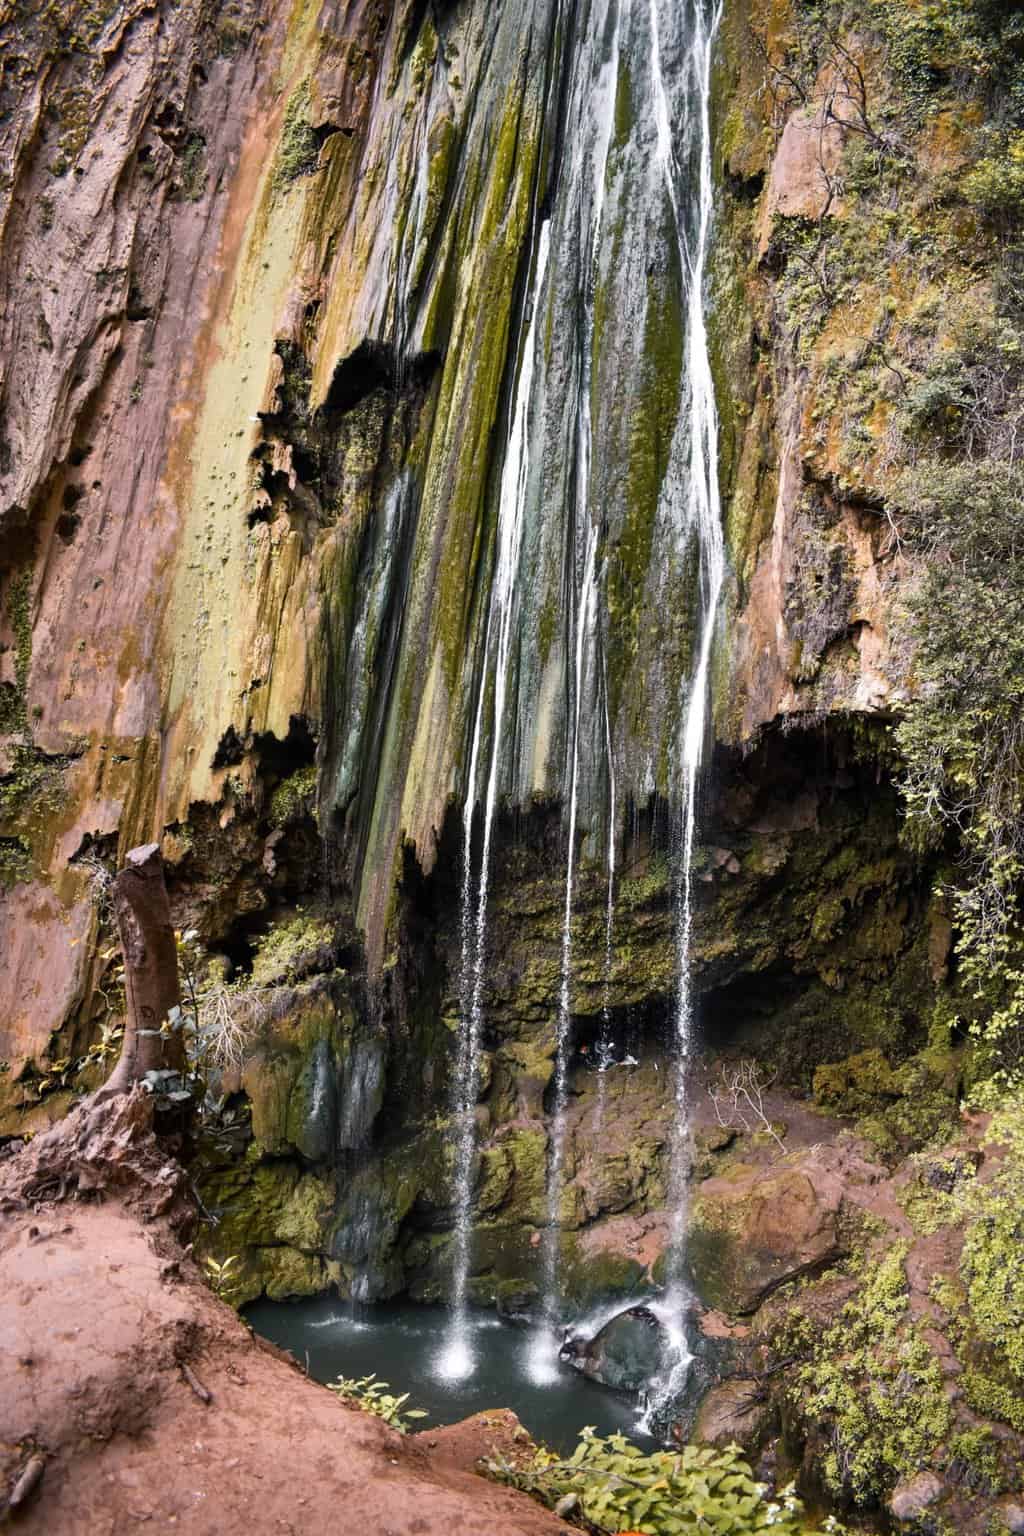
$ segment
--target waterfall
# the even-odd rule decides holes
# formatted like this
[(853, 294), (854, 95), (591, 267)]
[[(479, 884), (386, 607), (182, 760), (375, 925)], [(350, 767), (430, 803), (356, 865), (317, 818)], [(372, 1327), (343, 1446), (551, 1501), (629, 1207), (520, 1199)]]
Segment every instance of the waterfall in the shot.
[[(539, 1283), (544, 1323), (556, 1320), (567, 1139), (574, 989), (574, 915), (584, 851), (592, 855), (597, 827), (605, 828), (604, 990), (598, 1064), (610, 1057), (619, 804), (657, 783), (656, 753), (643, 762), (623, 748), (622, 687), (640, 682), (645, 708), (657, 710), (673, 767), (670, 791), (678, 812), (674, 862), (678, 972), (676, 1099), (670, 1175), (674, 1255), (684, 1228), (687, 1132), (686, 1072), (693, 1014), (689, 975), (693, 861), (713, 643), (726, 567), (717, 484), (717, 427), (703, 306), (712, 205), (709, 108), (711, 46), (718, 19), (695, 0), (676, 11), (663, 0), (585, 0), (561, 35), (558, 152), (551, 158), (551, 184), (536, 191), (544, 222), (533, 226), (533, 270), (523, 310), (499, 484), (494, 558), (463, 805), (458, 1040), (452, 1087), (455, 1210), (450, 1328), (439, 1368), (456, 1379), (474, 1368), (467, 1314), (471, 1254), (476, 1127), (494, 816), (500, 792), (521, 803), (545, 780), (547, 762), (504, 752), (503, 738), (565, 743), (561, 782), (566, 841)], [(699, 552), (698, 633), (681, 723), (668, 668), (645, 648), (643, 623), (631, 630), (626, 559), (649, 561), (652, 599), (678, 612), (680, 575), (695, 544)], [(539, 596), (553, 568), (561, 571), (563, 626), (538, 659)], [(551, 1329), (541, 1328), (530, 1351), (533, 1378), (550, 1379), (558, 1365)], [(638, 490), (628, 476), (636, 430), (656, 442)], [(667, 331), (678, 339), (658, 379), (662, 401), (652, 400), (649, 381)], [(609, 601), (613, 574), (620, 606)], [(564, 699), (561, 715), (546, 701)]]
[(688, 1070), (692, 1048), (694, 1012), (691, 967), (693, 908), (693, 859), (699, 804), (700, 780), (709, 723), (710, 664), (726, 570), (726, 559), (718, 482), (718, 425), (704, 311), (704, 293), (713, 206), (709, 108), (712, 43), (720, 12), (716, 9), (709, 26), (701, 26), (698, 8), (691, 61), (699, 110), (699, 160), (697, 224), (688, 255), (687, 370), (689, 397), (689, 522), (698, 537), (700, 560), (700, 616), (696, 660), (682, 728), (679, 759), (679, 811), (676, 880), (676, 932), (677, 988), (675, 1015), (676, 1072), (674, 1129), (670, 1180), (671, 1238), (673, 1279), (678, 1282), (686, 1214), (685, 1188), (688, 1172)]
[[(476, 1112), (479, 1079), (490, 862), (515, 606), (516, 587), (529, 468), (529, 410), (535, 361), (537, 318), (547, 269), (550, 241), (548, 221), (541, 224), (525, 338), (500, 487), (495, 566), (486, 634), (484, 664), (475, 713), (467, 789), (463, 807), (460, 1008), (459, 1044), (452, 1088), (452, 1116), (456, 1134), (454, 1180), (455, 1219), (450, 1329), (439, 1368), (452, 1381), (470, 1373), (474, 1365), (467, 1324), (467, 1287), (471, 1252)], [(484, 798), (482, 844), (475, 897), (472, 862), (473, 823), (476, 810), (489, 668), (493, 669), (493, 694), (490, 752)]]
[(614, 1045), (611, 1023), (611, 982), (614, 953), (614, 938), (617, 812), (614, 749), (608, 699), (607, 675), (606, 671), (603, 680), (603, 708), (609, 791), (606, 868), (607, 878), (605, 917), (605, 945), (603, 975), (603, 994), (600, 1029), (595, 1053), (598, 1072), (597, 1099), (594, 1128), (595, 1137), (599, 1135), (603, 1126), (606, 1096), (606, 1071), (612, 1061)]
[(691, 1360), (686, 1336), (684, 1270), (690, 1130), (689, 1078), (694, 1035), (694, 1003), (692, 979), (693, 861), (700, 804), (701, 777), (710, 719), (710, 667), (726, 570), (726, 558), (718, 481), (718, 424), (704, 310), (706, 271), (712, 221), (713, 197), (709, 106), (712, 46), (721, 11), (717, 5), (707, 23), (697, 3), (689, 65), (692, 72), (691, 100), (697, 104), (697, 189), (695, 225), (686, 244), (687, 314), (686, 378), (689, 445), (687, 523), (696, 536), (699, 553), (699, 620), (695, 660), (682, 724), (677, 763), (674, 887), (677, 986), (674, 1015), (674, 1097), (668, 1187), (667, 1295), (662, 1314), (675, 1348), (659, 1390), (652, 1393), (652, 1412), (676, 1393)]
[[(575, 430), (575, 533), (585, 539), (582, 581), (576, 604), (569, 684), (565, 694), (571, 702), (567, 757), (568, 827), (553, 1081), (547, 1172), (546, 1222), (542, 1239), (541, 1300), (545, 1324), (554, 1323), (557, 1310), (557, 1281), (568, 1081), (572, 1044), (573, 913), (576, 883), (584, 688), (589, 647), (597, 641), (599, 592), (597, 558), (599, 527), (592, 508), (594, 348), (594, 295), (597, 279), (609, 157), (613, 136), (620, 57), (621, 15), (619, 0), (606, 0), (602, 17), (594, 8), (591, 33), (578, 50), (574, 84), (576, 145), (586, 145), (589, 125), (597, 122), (589, 157), (580, 155), (570, 173), (580, 245), (585, 253), (582, 263), (583, 312)], [(557, 1371), (557, 1345), (547, 1326), (538, 1331), (531, 1351), (530, 1370), (535, 1381), (553, 1379)], [(605, 716), (609, 786), (614, 797), (614, 767), (609, 720)], [(615, 827), (612, 811), (609, 833), (613, 871)], [(603, 44), (613, 16), (606, 56)], [(593, 63), (600, 58), (596, 80), (592, 80)], [(570, 574), (567, 591), (575, 590)]]
[[(577, 865), (577, 831), (579, 800), (580, 736), (582, 720), (582, 682), (587, 638), (594, 634), (597, 601), (596, 570), (597, 527), (591, 524), (588, 528), (583, 582), (576, 613), (574, 655), (575, 688), (570, 752), (568, 842), (561, 938), (559, 995), (556, 1023), (556, 1044), (547, 1175), (547, 1208), (542, 1250), (541, 1295), (546, 1322), (553, 1322), (556, 1315), (562, 1173), (564, 1162), (568, 1073), (572, 1044), (571, 996), (573, 955), (572, 924)], [(535, 1382), (554, 1378), (557, 1370), (557, 1346), (553, 1336), (543, 1329), (536, 1336), (531, 1361), (531, 1373)]]

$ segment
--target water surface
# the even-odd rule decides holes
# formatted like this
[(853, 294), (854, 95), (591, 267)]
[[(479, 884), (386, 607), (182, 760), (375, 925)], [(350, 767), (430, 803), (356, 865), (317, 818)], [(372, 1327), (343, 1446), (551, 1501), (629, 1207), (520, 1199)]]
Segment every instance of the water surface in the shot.
[(558, 1362), (547, 1385), (531, 1378), (531, 1361), (537, 1356), (532, 1333), (503, 1322), (490, 1313), (470, 1313), (466, 1322), (476, 1367), (471, 1375), (457, 1382), (445, 1378), (441, 1364), (448, 1337), (446, 1308), (402, 1304), (360, 1306), (326, 1297), (290, 1302), (258, 1301), (245, 1309), (246, 1320), (264, 1337), (291, 1352), (316, 1380), (327, 1384), (341, 1375), (354, 1379), (374, 1372), (395, 1391), (410, 1393), (409, 1406), (426, 1410), (428, 1417), (417, 1422), (417, 1428), (454, 1423), (474, 1413), (497, 1408), (511, 1408), (535, 1438), (562, 1452), (571, 1451), (583, 1426), (592, 1424), (601, 1435), (621, 1431), (644, 1446), (654, 1445), (639, 1429), (636, 1404), (589, 1381), (571, 1367)]

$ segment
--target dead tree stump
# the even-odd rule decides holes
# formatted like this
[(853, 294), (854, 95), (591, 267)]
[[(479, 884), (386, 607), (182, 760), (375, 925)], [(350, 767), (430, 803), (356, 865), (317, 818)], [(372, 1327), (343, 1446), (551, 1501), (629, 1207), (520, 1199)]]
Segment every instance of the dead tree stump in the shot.
[(159, 846), (151, 844), (131, 850), (112, 884), (112, 904), (124, 958), (126, 1001), (125, 1033), (118, 1065), (101, 1091), (102, 1096), (125, 1092), (152, 1070), (184, 1073), (186, 1064), (180, 1010), (181, 999), (176, 946)]

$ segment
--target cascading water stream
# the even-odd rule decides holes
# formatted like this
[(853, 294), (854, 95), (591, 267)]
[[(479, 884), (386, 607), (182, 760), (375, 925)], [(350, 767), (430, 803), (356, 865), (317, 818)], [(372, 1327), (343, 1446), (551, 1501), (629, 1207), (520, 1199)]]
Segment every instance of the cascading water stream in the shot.
[[(599, 529), (591, 507), (593, 444), (592, 398), (594, 359), (594, 301), (619, 69), (621, 11), (617, 0), (606, 0), (602, 20), (592, 36), (601, 40), (608, 32), (608, 20), (614, 15), (610, 44), (593, 89), (588, 91), (585, 72), (591, 60), (588, 48), (581, 48), (577, 81), (578, 132), (584, 142), (584, 121), (596, 118), (597, 128), (589, 158), (589, 178), (577, 188), (581, 234), (589, 233), (583, 266), (584, 304), (575, 444), (576, 529), (585, 534), (583, 576), (575, 613), (567, 785), (569, 804), (566, 869), (560, 953), (560, 971), (546, 1192), (546, 1222), (542, 1242), (541, 1297), (545, 1325), (553, 1324), (556, 1315), (561, 1196), (565, 1149), (566, 1106), (572, 1039), (573, 912), (577, 871), (582, 712), (587, 648), (596, 641), (599, 594), (597, 560)], [(554, 1378), (557, 1368), (557, 1343), (547, 1325), (538, 1330), (531, 1353), (531, 1373), (536, 1382)], [(614, 764), (609, 730), (607, 737), (609, 785), (614, 798)], [(610, 878), (613, 882), (615, 825), (613, 812), (610, 821)]]
[(692, 60), (700, 112), (698, 223), (689, 256), (687, 322), (687, 367), (690, 429), (689, 522), (697, 534), (700, 556), (700, 621), (697, 656), (684, 718), (680, 753), (679, 834), (676, 929), (677, 981), (675, 1028), (677, 1058), (675, 1131), (670, 1185), (672, 1248), (677, 1257), (669, 1272), (677, 1283), (686, 1213), (685, 1195), (688, 1133), (687, 1072), (692, 1047), (693, 1003), (691, 960), (693, 914), (693, 858), (699, 806), (700, 779), (708, 730), (711, 658), (726, 570), (726, 559), (718, 482), (718, 423), (704, 312), (704, 291), (713, 206), (709, 108), (712, 43), (720, 12), (717, 7), (708, 28), (695, 30)]
[[(596, 622), (597, 589), (595, 579), (596, 566), (597, 528), (592, 523), (588, 529), (583, 582), (576, 615), (574, 657), (576, 683), (570, 753), (568, 844), (561, 941), (559, 998), (556, 1025), (556, 1046), (548, 1158), (546, 1224), (543, 1237), (541, 1293), (546, 1323), (553, 1323), (556, 1313), (556, 1288), (559, 1245), (559, 1224), (565, 1145), (565, 1123), (569, 1065), (571, 1050), (571, 999), (573, 952), (572, 923), (577, 867), (576, 839), (578, 822), (582, 683), (586, 641)], [(545, 1327), (537, 1333), (531, 1353), (531, 1373), (535, 1382), (554, 1378), (557, 1366), (557, 1345), (553, 1335)]]
[(693, 861), (700, 804), (701, 779), (710, 716), (710, 669), (727, 567), (718, 481), (718, 423), (704, 311), (704, 296), (713, 207), (710, 119), (711, 52), (721, 12), (718, 4), (706, 23), (697, 3), (690, 61), (698, 130), (696, 224), (684, 250), (688, 290), (686, 363), (689, 445), (687, 524), (698, 540), (700, 578), (700, 610), (696, 655), (681, 733), (676, 796), (678, 809), (674, 873), (677, 988), (674, 1019), (674, 1098), (668, 1188), (669, 1221), (666, 1296), (660, 1310), (673, 1344), (673, 1354), (659, 1389), (652, 1395), (651, 1412), (677, 1392), (691, 1359), (685, 1333), (686, 1294), (684, 1280), (690, 1128), (689, 1080), (694, 1034), (694, 1002), (692, 976), (693, 899)]
[[(475, 1114), (479, 1081), (490, 862), (515, 606), (515, 596), (529, 468), (529, 410), (535, 361), (537, 316), (547, 270), (550, 242), (550, 226), (546, 220), (540, 229), (526, 333), (500, 488), (495, 569), (485, 643), (485, 664), (475, 712), (467, 791), (463, 807), (463, 852), (461, 908), (460, 1034), (451, 1110), (456, 1129), (454, 1183), (455, 1217), (450, 1329), (438, 1368), (451, 1380), (466, 1376), (474, 1365), (467, 1319), (467, 1289), (472, 1238), (473, 1170), (476, 1135)], [(493, 663), (493, 691), (491, 742), (483, 810), (483, 831), (479, 873), (474, 900), (472, 846), (484, 725), (488, 667)]]
[[(524, 308), (499, 492), (494, 562), (463, 809), (459, 1039), (452, 1088), (455, 1217), (450, 1329), (438, 1369), (452, 1380), (469, 1374), (474, 1365), (467, 1311), (471, 1251), (476, 1130), (493, 829), (499, 791), (511, 777), (516, 794), (529, 793), (501, 748), (510, 717), (528, 730), (532, 694), (555, 697), (560, 677), (565, 696), (563, 797), (567, 836), (540, 1284), (544, 1323), (556, 1321), (574, 987), (573, 921), (584, 832), (607, 820), (604, 993), (598, 1063), (610, 1060), (619, 800), (616, 752), (622, 646), (621, 619), (605, 600), (611, 570), (623, 581), (616, 540), (635, 508), (624, 496), (621, 466), (631, 440), (619, 429), (621, 400), (633, 410), (649, 410), (650, 340), (665, 313), (683, 332), (672, 388), (682, 405), (666, 429), (654, 492), (656, 537), (664, 541), (664, 596), (675, 597), (679, 570), (696, 540), (700, 566), (698, 632), (688, 696), (674, 754), (676, 938), (677, 966), (675, 1117), (670, 1162), (672, 1232), (669, 1294), (661, 1311), (677, 1336), (676, 1364), (686, 1361), (681, 1282), (688, 1138), (686, 1086), (693, 1011), (691, 990), (692, 876), (714, 636), (726, 570), (717, 481), (717, 424), (703, 307), (712, 206), (709, 105), (711, 48), (720, 13), (692, 0), (682, 16), (660, 0), (594, 0), (580, 8), (565, 41), (568, 82), (554, 182), (537, 193), (547, 217), (534, 231), (533, 274)], [(544, 676), (524, 626), (529, 586), (558, 549), (568, 607), (556, 671)], [(531, 1359), (534, 1380), (551, 1380), (557, 1367), (557, 1344), (550, 1326), (538, 1330)], [(634, 795), (642, 782), (626, 757), (619, 764)], [(541, 514), (546, 507), (560, 507), (561, 523)], [(669, 716), (668, 688), (654, 703)], [(607, 784), (604, 804), (595, 803), (595, 785)], [(599, 1116), (605, 1106), (603, 1073), (598, 1084)]]
[(609, 790), (607, 854), (607, 877), (602, 1014), (596, 1049), (596, 1062), (598, 1073), (597, 1100), (593, 1133), (596, 1139), (603, 1127), (606, 1098), (606, 1073), (613, 1060), (614, 1044), (612, 1033), (610, 998), (614, 950), (615, 891), (616, 869), (616, 822), (617, 814), (614, 751), (608, 702), (607, 673), (603, 679), (603, 707)]

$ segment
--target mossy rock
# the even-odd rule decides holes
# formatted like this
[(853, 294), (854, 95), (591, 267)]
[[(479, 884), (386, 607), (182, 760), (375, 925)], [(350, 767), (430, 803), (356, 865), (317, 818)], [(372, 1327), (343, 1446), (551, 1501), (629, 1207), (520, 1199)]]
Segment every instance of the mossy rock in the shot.
[(368, 1084), (365, 1058), (380, 1051), (358, 1040), (348, 1000), (337, 986), (314, 982), (296, 990), (291, 1006), (284, 1013), (274, 1016), (243, 1067), (242, 1085), (250, 1101), (253, 1137), (260, 1151), (274, 1156), (296, 1152), (313, 1164), (331, 1162), (339, 1150), (354, 1143), (343, 1125), (342, 1105), (359, 1105), (358, 1136), (365, 1137), (379, 1107), (382, 1087)]
[(502, 1136), (495, 1146), (508, 1161), (511, 1167), (511, 1180), (502, 1204), (502, 1218), (506, 1221), (514, 1221), (524, 1226), (540, 1226), (547, 1219), (547, 1175), (548, 1141), (545, 1130), (539, 1127), (515, 1129)]
[(322, 1294), (326, 1287), (326, 1274), (324, 1262), (320, 1257), (302, 1252), (288, 1246), (262, 1249), (258, 1254), (265, 1294), (274, 1301)]
[[(218, 1221), (202, 1238), (200, 1249), (220, 1263), (235, 1259), (224, 1295), (236, 1307), (264, 1293), (272, 1296), (317, 1294), (325, 1285), (321, 1255), (325, 1246), (327, 1226), (335, 1204), (334, 1177), (319, 1178), (286, 1161), (261, 1162), (251, 1148), (242, 1164), (215, 1172), (199, 1184), (204, 1204)], [(282, 1289), (285, 1274), (296, 1289)], [(288, 1261), (266, 1257), (294, 1254)], [(270, 1291), (271, 1277), (278, 1290)], [(306, 1278), (300, 1285), (300, 1269)]]
[(729, 1314), (751, 1314), (771, 1292), (783, 1283), (821, 1268), (837, 1259), (843, 1250), (840, 1219), (843, 1191), (837, 1178), (814, 1165), (812, 1154), (804, 1162), (767, 1170), (739, 1165), (728, 1174), (705, 1182), (690, 1207), (687, 1256), (697, 1294), (706, 1305)]
[(892, 1158), (953, 1134), (956, 1125), (961, 1060), (955, 1051), (930, 1047), (894, 1069), (879, 1049), (860, 1052), (840, 1062), (819, 1066), (814, 1077), (814, 1096), (821, 1107), (857, 1119), (857, 1129), (882, 1157)]
[(589, 1244), (586, 1248), (573, 1243), (566, 1252), (559, 1276), (560, 1291), (570, 1313), (581, 1313), (600, 1303), (636, 1294), (645, 1280), (645, 1268), (639, 1261), (624, 1254), (610, 1250), (594, 1250)]
[(272, 987), (292, 984), (316, 973), (327, 973), (334, 967), (337, 951), (336, 921), (329, 914), (298, 910), (284, 921), (274, 924), (257, 942), (252, 968), (252, 983), (258, 987)]
[(820, 1065), (814, 1073), (814, 1096), (817, 1103), (838, 1113), (852, 1116), (874, 1107), (880, 1098), (896, 1099), (903, 1093), (899, 1078), (879, 1049), (871, 1049), (854, 1054), (843, 1061)]

